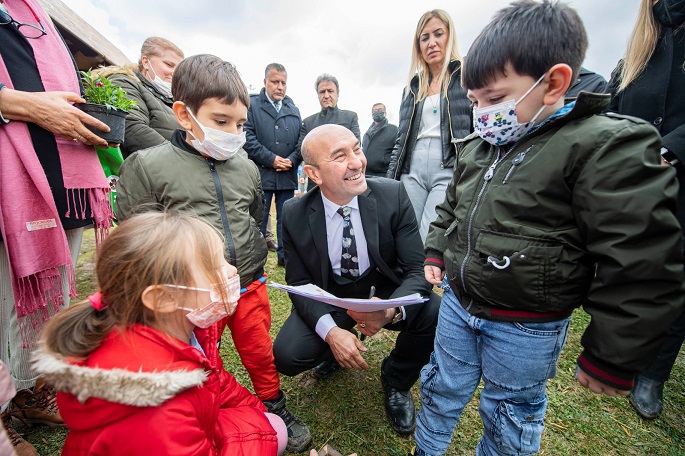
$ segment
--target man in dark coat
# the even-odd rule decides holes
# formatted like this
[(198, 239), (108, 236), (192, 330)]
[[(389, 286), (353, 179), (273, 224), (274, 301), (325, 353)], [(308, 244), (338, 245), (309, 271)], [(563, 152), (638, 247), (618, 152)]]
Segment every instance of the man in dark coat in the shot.
[(292, 285), (314, 284), (337, 296), (347, 298), (367, 298), (371, 295), (383, 299), (418, 293), (430, 299), (424, 303), (371, 312), (355, 312), (292, 294), (293, 309), (274, 342), (275, 363), (279, 372), (292, 376), (314, 367), (314, 377), (326, 379), (341, 366), (352, 369), (369, 369), (362, 354), (367, 350), (356, 336), (355, 327), (365, 336), (372, 336), (383, 328), (399, 333), (394, 348), (381, 364), (381, 380), (385, 393), (385, 411), (393, 429), (400, 434), (410, 434), (415, 426), (415, 409), (410, 390), (432, 351), (440, 298), (433, 293), (423, 274), (424, 252), (412, 206), (402, 183), (388, 179), (365, 179), (366, 160), (356, 137), (346, 129), (336, 125), (326, 125), (313, 129), (304, 142), (305, 173), (319, 186), (304, 195), (288, 202), (284, 208), (283, 231), (287, 284)]
[(393, 149), (397, 138), (398, 127), (388, 123), (386, 107), (383, 103), (375, 103), (372, 108), (372, 113), (373, 123), (366, 132), (363, 138), (362, 147), (367, 160), (366, 176), (376, 176), (385, 177), (387, 173), (388, 167)]
[(284, 265), (281, 232), (281, 216), (283, 203), (294, 196), (294, 191), (297, 187), (297, 168), (301, 160), (297, 149), (301, 119), (299, 111), (290, 97), (286, 96), (287, 73), (282, 64), (272, 63), (265, 68), (264, 87), (258, 95), (251, 95), (248, 119), (244, 126), (246, 141), (244, 148), (248, 155), (259, 167), (265, 200), (264, 215), (261, 227), (262, 234), (266, 236), (267, 223), (272, 199), (275, 198), (277, 215), (278, 265)]
[[(319, 126), (326, 124), (335, 124), (340, 125), (350, 130), (357, 139), (361, 141), (360, 131), (357, 112), (339, 109), (337, 105), (339, 94), (339, 84), (337, 78), (331, 74), (323, 73), (316, 79), (315, 86), (321, 107), (321, 111), (306, 118), (302, 122), (299, 134), (299, 141), (297, 149), (301, 159), (301, 146), (304, 139), (310, 131)], [(307, 190), (315, 186), (310, 180)]]

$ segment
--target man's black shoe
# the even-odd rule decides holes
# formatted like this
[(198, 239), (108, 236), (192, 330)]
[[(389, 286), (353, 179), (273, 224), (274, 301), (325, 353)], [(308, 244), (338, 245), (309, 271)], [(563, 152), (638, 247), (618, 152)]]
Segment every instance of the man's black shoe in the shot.
[(416, 429), (416, 418), (414, 402), (410, 391), (401, 391), (389, 386), (386, 382), (383, 375), (381, 375), (381, 381), (384, 391), (385, 407), (386, 415), (392, 428), (400, 435), (409, 435)]
[(326, 380), (332, 377), (341, 367), (339, 363), (335, 359), (324, 361), (315, 367), (312, 372), (314, 377), (320, 380)]
[(630, 403), (640, 416), (644, 418), (651, 419), (657, 418), (662, 413), (663, 407), (663, 393), (664, 383), (641, 376), (637, 376), (630, 397)]
[(267, 245), (268, 251), (275, 252), (276, 252), (278, 248), (277, 243), (273, 240), (269, 240), (268, 242), (267, 240)]
[(284, 258), (278, 258), (277, 263), (278, 266), (285, 267)]

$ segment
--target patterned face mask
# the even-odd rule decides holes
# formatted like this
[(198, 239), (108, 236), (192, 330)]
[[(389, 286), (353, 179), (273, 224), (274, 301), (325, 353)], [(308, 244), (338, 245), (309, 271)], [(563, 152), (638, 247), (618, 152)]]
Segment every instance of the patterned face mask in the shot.
[[(240, 295), (240, 279), (238, 274), (230, 278), (227, 278), (219, 284), (212, 284), (209, 289), (183, 286), (179, 285), (165, 285), (165, 286), (189, 290), (209, 292), (210, 299), (210, 303), (204, 306), (194, 309), (183, 307), (177, 307), (179, 309), (188, 311), (186, 318), (194, 325), (201, 328), (207, 328), (224, 318), (234, 313), (236, 309)], [(227, 302), (223, 301), (222, 294), (226, 297)]]
[(534, 125), (535, 121), (545, 108), (544, 104), (530, 121), (525, 123), (519, 123), (516, 111), (516, 107), (543, 79), (545, 75), (542, 75), (535, 83), (518, 101), (510, 100), (503, 102), (484, 108), (474, 108), (473, 113), (473, 117), (474, 129), (482, 139), (493, 145), (498, 146), (514, 143), (526, 134)]

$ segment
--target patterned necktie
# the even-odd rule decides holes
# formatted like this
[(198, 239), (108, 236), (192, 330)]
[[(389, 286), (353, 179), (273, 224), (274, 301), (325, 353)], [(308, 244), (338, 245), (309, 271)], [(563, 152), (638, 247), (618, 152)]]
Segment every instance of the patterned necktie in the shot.
[(355, 281), (359, 276), (359, 266), (358, 262), (356, 240), (355, 241), (354, 229), (352, 226), (350, 216), (352, 209), (348, 206), (338, 208), (337, 212), (343, 219), (343, 233), (342, 244), (341, 267), (341, 276)]
[(275, 103), (274, 102), (274, 107), (278, 114), (279, 111), (280, 112), (281, 107), (283, 102), (279, 101)]

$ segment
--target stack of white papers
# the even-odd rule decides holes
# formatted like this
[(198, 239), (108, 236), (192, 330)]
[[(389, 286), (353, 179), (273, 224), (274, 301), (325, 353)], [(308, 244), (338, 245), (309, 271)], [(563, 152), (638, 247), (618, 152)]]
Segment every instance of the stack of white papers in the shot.
[(298, 286), (292, 286), (280, 284), (272, 282), (269, 286), (312, 299), (339, 307), (359, 312), (369, 312), (388, 309), (400, 306), (405, 306), (415, 304), (420, 304), (428, 300), (417, 293), (411, 295), (384, 300), (375, 298), (371, 299), (339, 298), (315, 285), (309, 284)]

